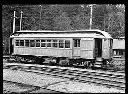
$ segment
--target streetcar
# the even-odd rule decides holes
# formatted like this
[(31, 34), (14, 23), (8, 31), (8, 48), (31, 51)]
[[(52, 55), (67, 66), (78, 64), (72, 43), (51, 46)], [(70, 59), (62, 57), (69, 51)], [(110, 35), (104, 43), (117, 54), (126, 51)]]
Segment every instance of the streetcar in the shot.
[(43, 64), (47, 60), (49, 60), (49, 64), (59, 65), (64, 66), (64, 65), (69, 66), (77, 65), (78, 66), (83, 66), (87, 68), (89, 67), (93, 67), (96, 65), (100, 65), (101, 67), (105, 67), (107, 64), (112, 58), (112, 46), (113, 40), (109, 33), (96, 29), (87, 30), (75, 30), (59, 31), (41, 30), (42, 31), (23, 30), (14, 32), (10, 37), (10, 52), (15, 59), (23, 62), (33, 62)]

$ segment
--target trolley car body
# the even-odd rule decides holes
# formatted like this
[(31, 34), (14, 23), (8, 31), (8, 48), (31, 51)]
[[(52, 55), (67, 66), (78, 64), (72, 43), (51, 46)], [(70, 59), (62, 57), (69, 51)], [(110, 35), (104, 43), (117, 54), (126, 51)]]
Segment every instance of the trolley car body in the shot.
[(98, 58), (106, 59), (107, 60), (111, 59), (112, 55), (112, 38), (107, 32), (99, 30), (93, 29), (95, 30), (81, 30), (63, 31), (50, 31), (46, 30), (40, 31), (27, 31), (29, 30), (18, 31), (12, 34), (10, 37), (12, 41), (13, 46), (14, 44), (13, 53), (15, 55), (26, 55), (43, 56), (62, 57), (64, 57), (72, 59), (76, 59), (80, 58), (84, 59), (95, 60)]

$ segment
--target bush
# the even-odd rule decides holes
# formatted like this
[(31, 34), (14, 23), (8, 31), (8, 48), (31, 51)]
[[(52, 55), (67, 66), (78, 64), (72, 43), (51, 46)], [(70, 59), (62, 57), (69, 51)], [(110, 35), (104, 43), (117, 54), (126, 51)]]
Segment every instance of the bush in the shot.
[(115, 59), (111, 61), (110, 64), (110, 69), (123, 71), (125, 70), (125, 60), (117, 59)]

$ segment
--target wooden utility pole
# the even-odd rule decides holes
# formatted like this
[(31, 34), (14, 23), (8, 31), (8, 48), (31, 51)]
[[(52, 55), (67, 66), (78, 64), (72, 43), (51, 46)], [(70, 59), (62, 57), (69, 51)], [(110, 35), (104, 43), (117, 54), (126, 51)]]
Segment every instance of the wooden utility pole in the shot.
[(15, 31), (15, 21), (16, 15), (15, 17), (15, 12), (14, 10), (14, 14), (13, 23), (13, 34)]
[[(92, 4), (88, 5), (87, 8), (89, 6), (90, 8), (90, 25), (89, 29), (92, 29), (92, 15), (93, 9), (93, 5), (94, 5), (96, 4)], [(81, 5), (82, 8), (84, 8), (84, 5)]]
[(40, 10), (40, 20), (39, 27), (39, 31), (41, 28), (41, 17), (42, 9), (42, 5), (40, 5), (41, 9)]
[(20, 23), (20, 32), (22, 28), (22, 13), (24, 12), (21, 11)]
[(91, 4), (89, 5), (91, 9), (90, 14), (90, 28), (88, 29), (91, 29), (92, 25), (92, 16), (93, 8), (93, 4)]

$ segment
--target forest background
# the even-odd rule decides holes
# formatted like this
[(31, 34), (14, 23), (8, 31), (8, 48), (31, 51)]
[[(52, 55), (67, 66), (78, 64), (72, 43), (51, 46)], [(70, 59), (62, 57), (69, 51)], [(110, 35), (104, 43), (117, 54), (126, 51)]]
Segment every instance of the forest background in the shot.
[[(9, 54), (9, 36), (12, 34), (13, 30), (13, 21), (14, 11), (16, 11), (16, 31), (19, 30), (20, 30), (20, 21), (21, 11), (23, 12), (22, 17), (22, 30), (57, 30), (55, 31), (62, 30), (72, 30), (89, 29), (90, 25), (90, 17), (91, 17), (90, 13), (91, 9), (89, 5), (90, 4), (72, 4), (68, 5), (62, 4), (53, 4), (55, 5), (49, 4), (45, 4), (40, 5), (2, 5), (2, 27), (3, 47), (3, 54)], [(110, 34), (113, 38), (124, 37), (125, 35), (125, 5), (121, 4), (114, 5), (110, 4), (95, 4), (93, 5), (92, 18), (92, 29), (97, 29), (104, 30)]]

